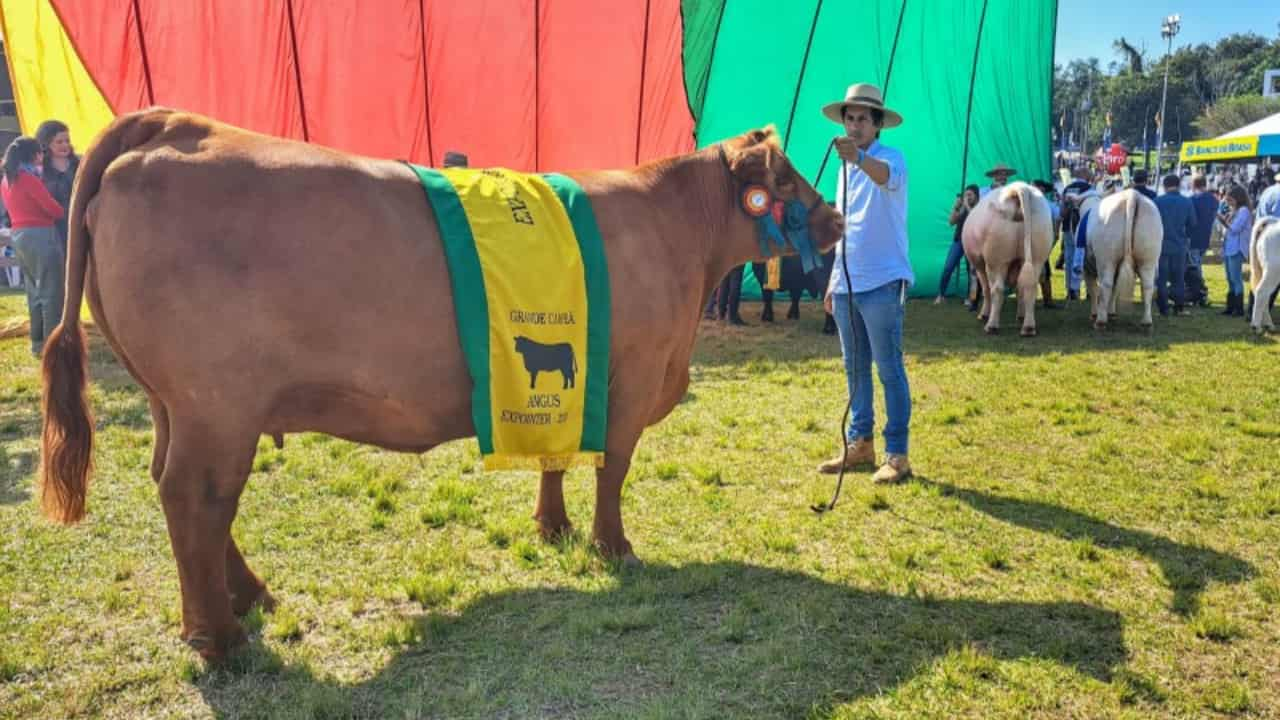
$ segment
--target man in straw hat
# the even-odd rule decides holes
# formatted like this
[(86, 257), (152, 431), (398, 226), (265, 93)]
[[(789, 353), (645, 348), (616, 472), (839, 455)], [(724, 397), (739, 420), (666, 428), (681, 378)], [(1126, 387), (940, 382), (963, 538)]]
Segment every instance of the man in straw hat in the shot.
[(826, 312), (834, 314), (841, 342), (852, 415), (847, 434), (849, 445), (844, 453), (820, 465), (819, 470), (827, 473), (876, 464), (874, 441), (874, 389), (870, 368), (874, 363), (884, 389), (887, 419), (884, 429), (887, 456), (873, 477), (876, 482), (901, 482), (912, 475), (908, 459), (908, 432), (912, 406), (902, 352), (903, 325), (906, 290), (915, 281), (908, 256), (907, 215), (907, 167), (902, 153), (879, 142), (880, 130), (901, 125), (902, 116), (884, 105), (880, 89), (868, 83), (849, 86), (844, 99), (822, 107), (824, 116), (843, 127), (844, 133), (834, 143), (842, 162), (835, 202), (845, 219), (845, 238), (839, 244), (825, 299)]
[(1006, 185), (1010, 177), (1017, 174), (1017, 170), (1009, 167), (1002, 163), (998, 163), (995, 167), (988, 171), (985, 175), (993, 180), (990, 185), (981, 189), (980, 194), (980, 198), (985, 198), (989, 193)]

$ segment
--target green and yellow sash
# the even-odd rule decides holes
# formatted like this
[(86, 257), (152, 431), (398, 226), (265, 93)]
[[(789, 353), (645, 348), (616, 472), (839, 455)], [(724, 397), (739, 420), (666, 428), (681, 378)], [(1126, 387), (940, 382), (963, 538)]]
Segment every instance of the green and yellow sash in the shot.
[(486, 469), (563, 470), (583, 463), (603, 468), (606, 437), (610, 327), (610, 287), (605, 255), (590, 200), (577, 183), (561, 174), (529, 175), (502, 169), (430, 169), (413, 165), (436, 217), (449, 268), (461, 344), (473, 382), (472, 415)]

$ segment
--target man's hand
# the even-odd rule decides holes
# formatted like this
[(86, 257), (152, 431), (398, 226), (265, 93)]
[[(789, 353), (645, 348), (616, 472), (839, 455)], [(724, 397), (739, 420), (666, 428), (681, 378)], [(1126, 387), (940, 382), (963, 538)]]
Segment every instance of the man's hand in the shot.
[(824, 297), (824, 309), (827, 314), (834, 314), (833, 307), (834, 307), (833, 300), (833, 295), (829, 290)]
[(858, 160), (859, 153), (859, 149), (856, 143), (852, 138), (846, 137), (841, 137), (836, 139), (836, 150), (839, 157), (844, 161), (856, 164)]

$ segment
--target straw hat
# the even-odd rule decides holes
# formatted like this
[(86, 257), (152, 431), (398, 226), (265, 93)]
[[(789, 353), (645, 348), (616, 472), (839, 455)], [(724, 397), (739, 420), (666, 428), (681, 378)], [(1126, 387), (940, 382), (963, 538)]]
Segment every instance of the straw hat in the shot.
[(1002, 163), (996, 163), (998, 164), (986, 173), (985, 172), (986, 177), (994, 178), (998, 175), (1003, 174), (1007, 176), (1017, 175), (1017, 170), (1009, 167)]
[(850, 85), (843, 100), (830, 103), (821, 108), (824, 116), (836, 123), (843, 123), (843, 114), (846, 107), (857, 106), (883, 111), (884, 115), (883, 128), (887, 129), (895, 127), (901, 124), (903, 119), (900, 114), (888, 108), (884, 104), (881, 90), (872, 84), (864, 83)]

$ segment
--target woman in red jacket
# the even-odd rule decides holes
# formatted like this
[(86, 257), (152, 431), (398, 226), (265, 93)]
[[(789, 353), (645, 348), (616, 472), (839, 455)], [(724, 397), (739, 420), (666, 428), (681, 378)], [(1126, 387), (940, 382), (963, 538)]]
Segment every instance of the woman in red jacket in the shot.
[(13, 243), (24, 275), (30, 320), (31, 347), (33, 355), (40, 357), (46, 339), (61, 321), (64, 290), (65, 256), (55, 225), (64, 215), (64, 210), (47, 190), (40, 177), (43, 160), (42, 148), (35, 139), (23, 136), (14, 140), (5, 151), (2, 163), (3, 177), (0, 181), (0, 196), (10, 216)]

